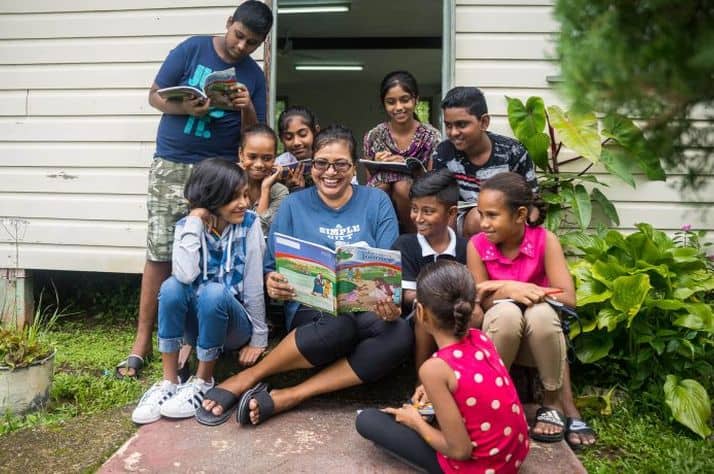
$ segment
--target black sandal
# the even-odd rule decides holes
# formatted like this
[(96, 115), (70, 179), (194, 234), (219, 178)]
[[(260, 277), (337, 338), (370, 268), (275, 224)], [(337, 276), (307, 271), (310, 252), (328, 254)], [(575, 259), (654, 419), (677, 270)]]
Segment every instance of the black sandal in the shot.
[[(135, 354), (131, 354), (124, 360), (119, 363), (115, 368), (115, 377), (118, 379), (130, 378), (131, 379), (138, 379), (139, 375), (145, 364), (144, 358), (140, 356)], [(120, 371), (122, 368), (127, 370), (129, 369), (133, 369), (134, 373), (130, 375), (128, 374), (122, 374)]]
[(566, 421), (566, 426), (564, 436), (565, 440), (572, 450), (579, 450), (591, 446), (596, 443), (585, 444), (587, 443), (572, 443), (570, 437), (573, 433), (580, 436), (585, 435), (589, 435), (596, 439), (596, 434), (593, 428), (588, 425), (585, 421), (580, 418), (574, 417), (568, 417)]
[(214, 387), (207, 391), (204, 397), (204, 401), (209, 400), (214, 401), (224, 409), (220, 415), (214, 415), (211, 410), (206, 410), (202, 405), (198, 407), (196, 414), (196, 418), (199, 423), (209, 426), (216, 426), (224, 423), (232, 414), (239, 399), (235, 394), (225, 389), (218, 387)]
[(539, 423), (553, 425), (561, 428), (561, 432), (552, 434), (538, 433), (534, 433), (531, 427), (530, 436), (533, 440), (546, 443), (552, 443), (561, 441), (564, 439), (565, 425), (565, 417), (561, 412), (553, 408), (542, 406), (536, 411), (535, 424)]
[[(242, 426), (251, 425), (257, 425), (263, 423), (274, 414), (274, 403), (272, 398), (269, 393), (270, 389), (268, 385), (262, 382), (245, 392), (242, 396), (237, 410), (236, 419)], [(260, 418), (258, 422), (254, 424), (251, 422), (249, 405), (251, 399), (255, 399), (260, 410)]]

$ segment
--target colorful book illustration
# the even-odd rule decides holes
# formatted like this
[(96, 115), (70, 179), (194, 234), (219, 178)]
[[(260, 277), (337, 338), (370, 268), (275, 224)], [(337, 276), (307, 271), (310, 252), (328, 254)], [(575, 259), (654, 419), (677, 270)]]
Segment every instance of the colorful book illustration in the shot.
[(379, 172), (394, 172), (408, 174), (412, 174), (420, 171), (425, 172), (427, 171), (425, 166), (419, 159), (412, 157), (407, 157), (404, 162), (375, 161), (364, 159), (359, 160), (368, 171), (372, 174)]
[(198, 97), (205, 100), (210, 98), (212, 107), (229, 110), (235, 110), (230, 99), (231, 87), (235, 85), (248, 89), (245, 85), (237, 81), (235, 68), (230, 68), (225, 70), (213, 72), (207, 76), (202, 90), (196, 87), (183, 85), (163, 88), (156, 92), (163, 98), (169, 100), (188, 100)]
[(295, 289), (297, 295), (295, 299), (303, 304), (334, 315), (347, 312), (372, 311), (377, 301), (390, 297), (398, 307), (401, 303), (401, 256), (399, 251), (381, 249), (360, 245), (342, 245), (333, 250), (320, 245), (283, 234), (275, 233), (275, 246), (276, 270), (284, 276)]

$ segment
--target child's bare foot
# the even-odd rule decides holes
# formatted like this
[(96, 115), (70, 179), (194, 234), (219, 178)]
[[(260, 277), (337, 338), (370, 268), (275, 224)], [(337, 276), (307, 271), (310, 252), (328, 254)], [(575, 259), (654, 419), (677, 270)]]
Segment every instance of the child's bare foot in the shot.
[(299, 400), (290, 394), (290, 389), (276, 389), (269, 392), (256, 393), (254, 398), (251, 398), (248, 406), (250, 419), (251, 424), (256, 425), (262, 423), (275, 414), (288, 410), (299, 404)]
[[(244, 373), (242, 372), (226, 380), (216, 387), (232, 392), (236, 397), (240, 397), (240, 395), (253, 385), (253, 382), (249, 380), (245, 380), (247, 377), (241, 377)], [(209, 411), (216, 416), (220, 416), (223, 412), (223, 407), (215, 400), (204, 399), (202, 403), (203, 408), (207, 411)]]

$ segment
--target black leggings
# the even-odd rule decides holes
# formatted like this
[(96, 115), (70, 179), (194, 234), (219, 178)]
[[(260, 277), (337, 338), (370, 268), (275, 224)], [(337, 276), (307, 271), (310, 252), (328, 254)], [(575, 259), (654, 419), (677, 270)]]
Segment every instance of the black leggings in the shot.
[(422, 472), (442, 474), (442, 470), (437, 459), (436, 451), (415, 431), (408, 427), (395, 421), (395, 417), (372, 407), (363, 411), (356, 417), (356, 428), (360, 435), (371, 441), (410, 466)]
[(391, 322), (385, 322), (372, 312), (344, 313), (336, 317), (301, 305), (293, 318), (292, 326), (295, 330), (295, 339), (298, 350), (311, 364), (317, 367), (325, 366), (341, 358), (345, 357), (357, 376), (364, 382), (372, 382), (381, 378), (406, 359), (410, 355), (413, 342), (413, 333), (407, 321), (401, 318)]

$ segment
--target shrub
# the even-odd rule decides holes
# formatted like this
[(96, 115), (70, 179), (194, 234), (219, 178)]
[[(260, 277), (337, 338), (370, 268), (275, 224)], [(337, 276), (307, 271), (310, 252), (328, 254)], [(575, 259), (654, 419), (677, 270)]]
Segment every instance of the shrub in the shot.
[(697, 239), (694, 246), (690, 246), (678, 236), (676, 241), (647, 224), (637, 224), (637, 231), (627, 236), (613, 230), (599, 232), (595, 235), (581, 235), (577, 241), (570, 240), (584, 255), (570, 267), (576, 282), (577, 303), (583, 326), (573, 325), (572, 334), (578, 359), (586, 364), (599, 362), (611, 373), (624, 375), (625, 385), (632, 389), (654, 392), (658, 399), (665, 402), (673, 418), (703, 437), (710, 435), (711, 406), (707, 392), (712, 390), (714, 351), (714, 314), (712, 310), (712, 293), (714, 289), (714, 275)]

